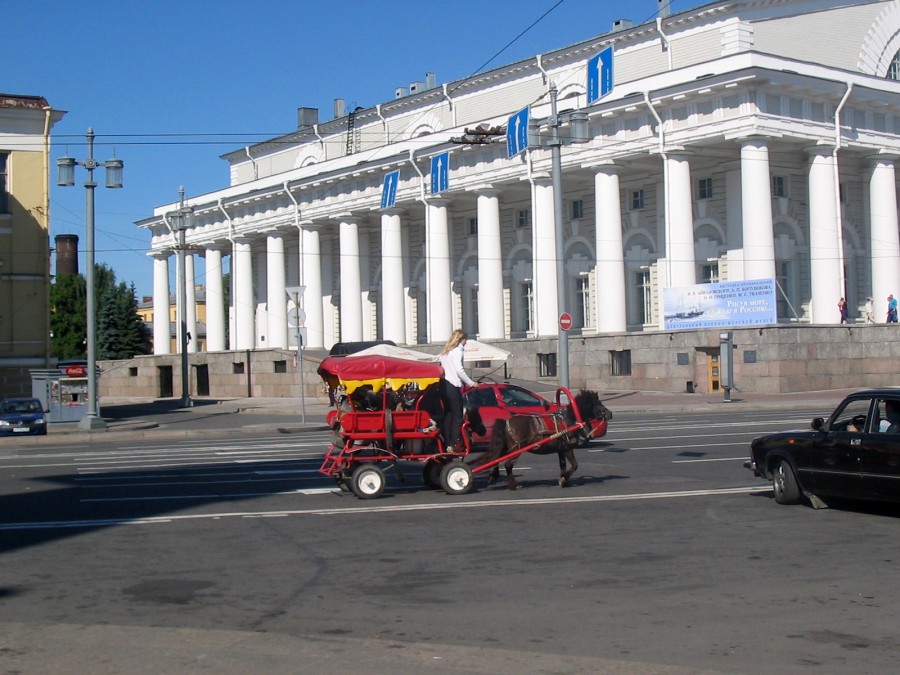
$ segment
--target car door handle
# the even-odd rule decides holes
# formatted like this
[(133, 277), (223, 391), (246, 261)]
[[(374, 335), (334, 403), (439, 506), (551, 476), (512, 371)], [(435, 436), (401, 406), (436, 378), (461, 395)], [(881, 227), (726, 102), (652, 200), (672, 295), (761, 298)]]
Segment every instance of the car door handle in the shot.
[(861, 439), (857, 438), (853, 438), (855, 439), (851, 439), (850, 444), (853, 446), (857, 446), (861, 445)]

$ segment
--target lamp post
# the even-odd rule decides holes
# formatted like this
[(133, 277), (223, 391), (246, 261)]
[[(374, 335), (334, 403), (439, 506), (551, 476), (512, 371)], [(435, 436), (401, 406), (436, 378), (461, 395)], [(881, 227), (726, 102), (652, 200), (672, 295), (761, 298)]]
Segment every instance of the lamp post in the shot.
[(97, 390), (95, 321), (96, 323), (94, 264), (95, 247), (94, 238), (94, 219), (95, 215), (94, 196), (95, 183), (93, 177), (93, 170), (99, 166), (106, 167), (106, 188), (122, 188), (123, 161), (115, 157), (102, 163), (93, 158), (94, 131), (90, 127), (86, 133), (88, 156), (83, 162), (78, 162), (75, 158), (66, 156), (57, 159), (58, 175), (57, 185), (62, 186), (74, 186), (74, 167), (79, 164), (87, 170), (88, 176), (84, 186), (86, 190), (86, 238), (87, 242), (86, 263), (86, 287), (87, 292), (86, 305), (86, 320), (88, 387), (88, 412), (79, 422), (79, 428), (91, 430), (107, 428), (104, 420), (100, 417)]
[(182, 185), (179, 189), (179, 207), (177, 211), (165, 214), (170, 230), (177, 235), (176, 253), (178, 268), (178, 282), (176, 310), (178, 326), (178, 347), (180, 351), (181, 363), (182, 396), (181, 401), (182, 407), (193, 407), (193, 402), (190, 396), (190, 384), (188, 355), (187, 308), (187, 287), (185, 258), (186, 254), (185, 233), (191, 223), (193, 212), (193, 208), (184, 204), (184, 189)]
[[(560, 115), (557, 110), (558, 91), (555, 83), (551, 81), (549, 89), (551, 108), (551, 115), (548, 122), (551, 130), (551, 138), (545, 142), (551, 149), (551, 177), (553, 190), (554, 212), (554, 220), (558, 313), (558, 365), (560, 386), (569, 388), (569, 370), (568, 327), (563, 326), (563, 317), (568, 315), (566, 308), (567, 301), (564, 250), (564, 214), (562, 190), (562, 178), (561, 149), (563, 145), (588, 142), (588, 121), (586, 113), (578, 111), (567, 112)], [(570, 131), (566, 136), (560, 135), (560, 128), (564, 122), (570, 124)]]

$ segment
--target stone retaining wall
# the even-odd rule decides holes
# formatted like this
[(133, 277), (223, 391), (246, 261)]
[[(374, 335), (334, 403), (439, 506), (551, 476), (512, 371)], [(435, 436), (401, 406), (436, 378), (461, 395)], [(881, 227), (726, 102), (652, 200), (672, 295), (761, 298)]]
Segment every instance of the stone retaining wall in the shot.
[[(735, 386), (743, 392), (782, 393), (876, 386), (900, 385), (900, 325), (852, 325), (838, 326), (796, 325), (733, 329)], [(638, 333), (568, 338), (570, 388), (683, 392), (690, 388), (701, 393), (717, 387), (713, 374), (720, 347), (719, 330)], [(236, 397), (300, 397), (301, 378), (291, 351), (266, 349), (249, 351), (190, 354), (191, 396)], [(137, 357), (132, 360), (101, 362), (100, 396), (181, 397), (181, 371), (179, 355)], [(540, 376), (541, 354), (556, 354), (557, 339), (539, 339), (491, 342), (513, 354), (506, 365), (508, 376), (555, 385), (559, 376)], [(320, 380), (315, 370), (326, 353), (320, 349), (305, 351), (303, 378), (307, 397), (320, 394)], [(491, 373), (499, 379), (505, 374), (502, 364), (492, 364), (492, 368), (470, 368), (473, 374)], [(626, 361), (630, 356), (630, 373), (612, 375), (614, 358)], [(198, 370), (208, 373), (208, 393), (198, 391)], [(418, 345), (415, 349), (437, 353), (439, 345)], [(164, 388), (168, 379), (170, 392)]]

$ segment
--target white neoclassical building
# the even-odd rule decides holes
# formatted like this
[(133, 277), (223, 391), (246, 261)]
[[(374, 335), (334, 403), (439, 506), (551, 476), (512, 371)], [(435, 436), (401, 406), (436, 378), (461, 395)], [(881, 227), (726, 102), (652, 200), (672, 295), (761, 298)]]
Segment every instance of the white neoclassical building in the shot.
[[(223, 156), (230, 164), (230, 185), (186, 200), (194, 213), (187, 233), (187, 277), (206, 286), (208, 351), (292, 347), (299, 321), (307, 347), (326, 348), (337, 341), (388, 339), (407, 344), (443, 342), (457, 326), (482, 340), (556, 337), (560, 312), (572, 314), (572, 336), (629, 335), (662, 330), (662, 290), (710, 282), (776, 279), (778, 323), (838, 324), (837, 299), (845, 295), (854, 321), (869, 294), (874, 298), (876, 320), (883, 321), (887, 295), (900, 293), (900, 268), (896, 163), (900, 155), (900, 0), (722, 0), (636, 26), (623, 19), (596, 38), (457, 81), (437, 84), (431, 74), (382, 104), (345, 113), (336, 101), (335, 118), (321, 123), (315, 109), (300, 108), (297, 131)], [(579, 111), (587, 115), (587, 138), (568, 138), (561, 150), (562, 233), (557, 237), (552, 150), (533, 136), (525, 150), (510, 157), (505, 135), (480, 144), (474, 128), (506, 127), (510, 117), (527, 108), (533, 121), (551, 117), (550, 87), (556, 88), (560, 113)], [(159, 355), (169, 350), (169, 271), (176, 242), (170, 216), (180, 204), (166, 204), (137, 225), (150, 231), (154, 270), (155, 348)], [(610, 45), (613, 49), (612, 90), (597, 101), (588, 102), (589, 61)], [(433, 185), (434, 158), (447, 153), (446, 173)], [(223, 269), (230, 272), (230, 309), (224, 307)], [(290, 291), (303, 286), (298, 321)], [(388, 193), (385, 177), (396, 173), (396, 191)]]

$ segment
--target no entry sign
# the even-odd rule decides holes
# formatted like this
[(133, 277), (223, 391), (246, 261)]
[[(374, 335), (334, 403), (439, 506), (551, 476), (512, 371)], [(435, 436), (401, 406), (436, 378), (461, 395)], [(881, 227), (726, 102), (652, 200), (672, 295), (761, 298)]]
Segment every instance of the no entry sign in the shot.
[(568, 331), (572, 327), (573, 323), (572, 317), (569, 313), (565, 312), (560, 315), (559, 320), (559, 325), (562, 330)]

